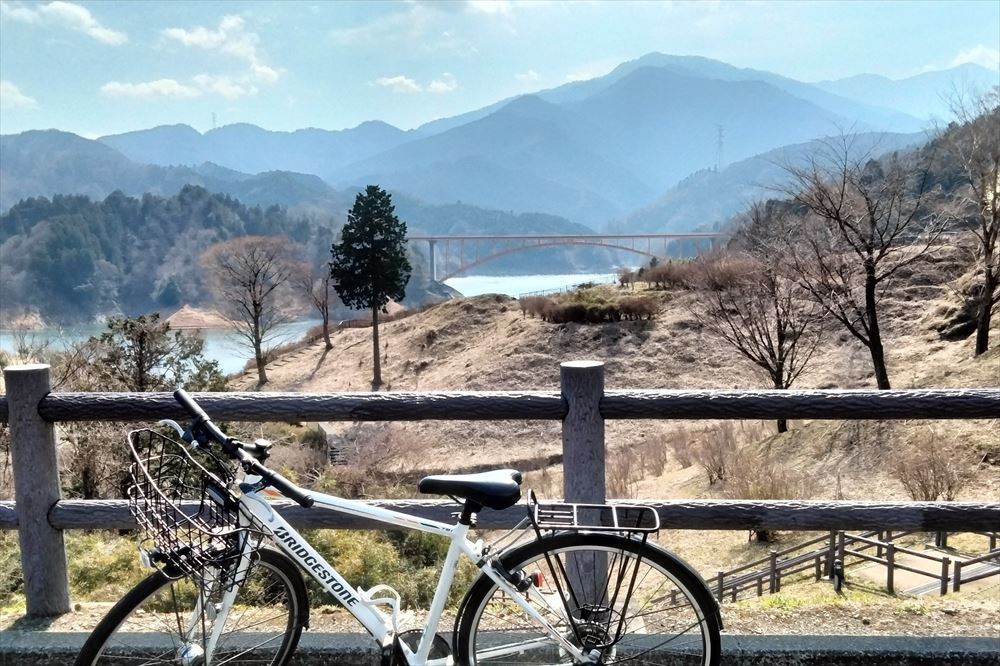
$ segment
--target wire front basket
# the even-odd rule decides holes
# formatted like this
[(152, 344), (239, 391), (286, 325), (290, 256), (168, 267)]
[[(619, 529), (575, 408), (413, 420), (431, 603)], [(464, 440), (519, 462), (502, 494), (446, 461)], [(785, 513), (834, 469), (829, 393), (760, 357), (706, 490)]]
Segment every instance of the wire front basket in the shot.
[[(229, 489), (235, 478), (234, 464), (216, 457), (204, 449), (194, 448), (148, 429), (129, 432), (127, 439), (132, 461), (129, 469), (131, 481), (128, 493), (131, 512), (153, 547), (145, 549), (152, 563), (174, 578), (191, 577), (203, 583), (219, 584), (223, 590), (241, 583), (252, 568), (252, 560), (241, 566), (240, 552), (255, 552), (262, 533), (262, 525), (248, 514), (241, 523), (238, 500)], [(254, 541), (243, 548), (246, 540)]]

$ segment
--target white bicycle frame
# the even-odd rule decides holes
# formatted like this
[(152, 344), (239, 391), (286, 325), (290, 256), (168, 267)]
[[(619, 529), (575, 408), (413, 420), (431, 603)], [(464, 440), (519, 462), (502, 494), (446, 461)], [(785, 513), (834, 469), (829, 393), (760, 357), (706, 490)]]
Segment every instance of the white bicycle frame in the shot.
[[(467, 537), (470, 526), (459, 523), (451, 525), (334, 496), (310, 491), (316, 506), (325, 507), (348, 515), (375, 520), (389, 525), (431, 533), (448, 538), (450, 543), (421, 638), (415, 653), (401, 641), (402, 650), (409, 666), (448, 666), (454, 662), (449, 658), (428, 660), (429, 655), (454, 579), (460, 556), (466, 556), (548, 634), (549, 638), (529, 643), (556, 643), (578, 661), (588, 662), (588, 656), (557, 630), (505, 579), (489, 564), (490, 558), (483, 559), (482, 541), (473, 543)], [(386, 646), (394, 635), (396, 608), (391, 599), (374, 599), (374, 594), (380, 591), (381, 585), (366, 591), (355, 588), (286, 521), (278, 513), (263, 494), (251, 490), (240, 497), (241, 518), (248, 523), (247, 516), (253, 516), (270, 532), (274, 543), (349, 611), (381, 645)], [(215, 620), (206, 651), (211, 655), (239, 589), (234, 588), (225, 595)], [(243, 568), (249, 565), (251, 551), (249, 539), (239, 566)], [(392, 605), (393, 613), (389, 616), (378, 607), (379, 603)], [(252, 486), (261, 481), (257, 476), (247, 476), (243, 482)], [(512, 652), (524, 650), (529, 644), (512, 646)], [(542, 595), (528, 593), (537, 602)]]

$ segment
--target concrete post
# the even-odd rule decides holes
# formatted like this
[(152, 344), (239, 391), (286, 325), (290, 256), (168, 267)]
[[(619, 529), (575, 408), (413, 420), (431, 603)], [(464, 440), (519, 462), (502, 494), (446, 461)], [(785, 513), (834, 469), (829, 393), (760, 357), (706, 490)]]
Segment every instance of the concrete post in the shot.
[(436, 261), (436, 240), (429, 240), (429, 252), (430, 274), (432, 282), (437, 280)]
[(564, 496), (566, 502), (603, 504), (606, 500), (604, 420), (600, 413), (600, 401), (604, 392), (604, 364), (596, 361), (573, 361), (560, 364), (562, 398), (567, 402), (567, 411), (562, 427), (564, 478)]
[(38, 411), (39, 402), (51, 391), (49, 365), (21, 365), (5, 367), (4, 372), (7, 394), (21, 561), (25, 584), (27, 615), (31, 617), (45, 617), (63, 614), (71, 610), (63, 533), (51, 527), (48, 521), (48, 511), (61, 497), (54, 426), (40, 418)]
[[(567, 405), (567, 411), (562, 426), (564, 481), (564, 496), (566, 503), (603, 504), (606, 500), (604, 420), (600, 413), (600, 403), (604, 390), (604, 364), (596, 361), (573, 361), (560, 364), (561, 394)], [(576, 592), (574, 596), (578, 603), (600, 605), (607, 603), (605, 596), (614, 590), (614, 581), (609, 581), (608, 557), (606, 553), (575, 554), (567, 555), (565, 565), (568, 581)], [(600, 517), (600, 511), (580, 511), (580, 522), (596, 522)]]

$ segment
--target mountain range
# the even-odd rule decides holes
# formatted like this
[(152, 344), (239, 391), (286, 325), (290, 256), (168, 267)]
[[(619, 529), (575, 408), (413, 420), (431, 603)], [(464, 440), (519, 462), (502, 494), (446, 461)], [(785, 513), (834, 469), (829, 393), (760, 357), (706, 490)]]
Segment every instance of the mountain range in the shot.
[[(790, 180), (785, 166), (800, 164), (803, 159), (822, 151), (825, 138), (778, 148), (729, 165), (720, 170), (706, 169), (693, 173), (670, 189), (649, 206), (634, 211), (623, 219), (612, 223), (612, 228), (623, 233), (656, 232), (663, 233), (718, 229), (754, 201), (781, 196), (779, 189)], [(860, 133), (850, 147), (850, 156), (854, 159), (866, 154), (876, 157), (892, 152), (914, 148), (928, 141), (927, 133), (873, 133)]]
[(407, 131), (374, 120), (339, 132), (315, 128), (280, 133), (241, 123), (201, 133), (182, 124), (101, 137), (97, 142), (55, 132), (30, 132), (0, 137), (0, 211), (26, 196), (76, 192), (99, 198), (118, 188), (130, 194), (175, 192), (186, 182), (234, 195), (246, 203), (298, 205), (342, 212), (357, 188), (373, 182), (426, 204), (461, 204), (516, 213), (535, 212), (558, 216), (592, 228), (643, 218), (642, 226), (651, 230), (707, 223), (666, 213), (661, 222), (648, 217), (659, 205), (671, 200), (687, 176), (843, 131), (909, 133), (921, 130), (940, 109), (933, 101), (953, 86), (982, 87), (997, 78), (994, 71), (971, 65), (896, 81), (868, 75), (812, 84), (762, 71), (737, 67), (705, 58), (654, 53), (623, 64), (604, 76), (516, 97)]

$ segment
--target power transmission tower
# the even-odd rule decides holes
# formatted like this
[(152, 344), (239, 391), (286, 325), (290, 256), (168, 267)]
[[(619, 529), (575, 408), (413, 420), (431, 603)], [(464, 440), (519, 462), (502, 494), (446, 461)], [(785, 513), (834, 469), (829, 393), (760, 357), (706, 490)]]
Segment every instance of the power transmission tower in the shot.
[(212, 111), (212, 129), (215, 130), (216, 128), (216, 113)]
[(724, 127), (720, 124), (716, 124), (717, 132), (717, 154), (715, 170), (719, 173), (724, 163)]

